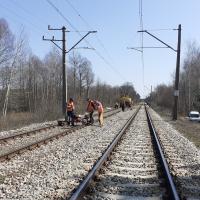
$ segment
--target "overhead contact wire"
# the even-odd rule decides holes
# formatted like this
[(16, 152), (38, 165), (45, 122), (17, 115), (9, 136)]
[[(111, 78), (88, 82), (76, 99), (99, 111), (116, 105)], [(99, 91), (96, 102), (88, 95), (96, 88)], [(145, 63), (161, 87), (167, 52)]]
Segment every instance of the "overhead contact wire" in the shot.
[[(80, 37), (83, 37), (76, 27), (65, 17), (62, 13), (50, 0), (46, 0), (56, 11), (71, 27), (74, 31), (75, 30)], [(99, 53), (96, 49), (95, 52), (113, 71), (119, 75), (121, 79), (125, 80), (124, 81), (127, 79), (124, 79), (120, 73), (104, 58), (105, 57), (101, 55), (100, 52)], [(89, 47), (94, 48), (85, 38), (84, 40), (87, 44)]]

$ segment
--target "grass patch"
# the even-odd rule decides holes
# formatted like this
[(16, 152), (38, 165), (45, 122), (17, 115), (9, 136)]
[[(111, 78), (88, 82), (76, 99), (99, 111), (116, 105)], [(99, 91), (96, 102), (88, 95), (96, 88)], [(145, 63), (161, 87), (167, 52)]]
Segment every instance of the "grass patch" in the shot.
[(8, 113), (6, 117), (5, 118), (3, 117), (0, 118), (0, 131), (6, 131), (8, 130), (21, 128), (21, 127), (29, 125), (33, 123), (40, 123), (46, 121), (55, 120), (58, 118), (58, 114), (48, 113), (44, 114), (43, 112), (42, 114), (36, 113), (24, 112), (18, 113), (14, 113)]

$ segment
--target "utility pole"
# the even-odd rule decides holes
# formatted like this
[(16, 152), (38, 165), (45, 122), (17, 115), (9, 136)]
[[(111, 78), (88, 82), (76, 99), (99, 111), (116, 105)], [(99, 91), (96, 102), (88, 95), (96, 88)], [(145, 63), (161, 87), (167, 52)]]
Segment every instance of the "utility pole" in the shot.
[(62, 103), (63, 113), (65, 117), (65, 121), (67, 121), (66, 110), (67, 94), (67, 75), (66, 70), (67, 72), (66, 67), (66, 46), (65, 42), (66, 43), (65, 37), (66, 29), (64, 25), (62, 28), (62, 39), (63, 43), (62, 41), (63, 46), (62, 51), (62, 58), (63, 74), (63, 99)]
[[(53, 35), (52, 39), (45, 39), (43, 35), (43, 40), (48, 41), (50, 41), (54, 44), (61, 50), (62, 50), (62, 63), (63, 81), (62, 98), (62, 111), (66, 122), (67, 120), (66, 106), (67, 100), (67, 75), (66, 58), (66, 54), (70, 52), (73, 49), (86, 37), (91, 33), (95, 33), (98, 31), (88, 31), (86, 35), (85, 35), (76, 43), (67, 51), (66, 48), (66, 38), (65, 36), (66, 32), (70, 32), (71, 31), (67, 31), (65, 26), (64, 26), (61, 28), (51, 28), (49, 24), (48, 26), (48, 30), (61, 30), (62, 32), (62, 39), (55, 39)], [(62, 42), (62, 48), (56, 43), (57, 42)]]
[(144, 48), (169, 48), (177, 53), (176, 68), (175, 82), (174, 91), (174, 104), (173, 108), (172, 117), (173, 120), (177, 120), (178, 106), (179, 87), (179, 78), (180, 64), (180, 60), (181, 42), (181, 24), (179, 24), (178, 29), (172, 29), (174, 30), (178, 30), (178, 38), (177, 49), (175, 49), (171, 46), (166, 43), (154, 35), (150, 33), (150, 32), (146, 30), (141, 30), (137, 32), (144, 32), (148, 34), (149, 35), (154, 38), (161, 43), (165, 45), (166, 46), (158, 47), (132, 47), (127, 49), (133, 49), (142, 52)]
[(177, 120), (178, 104), (179, 88), (179, 79), (180, 63), (180, 59), (181, 43), (181, 24), (179, 24), (178, 29), (178, 37), (177, 50), (177, 54), (176, 69), (176, 73), (174, 92), (174, 101), (173, 116), (173, 120)]
[[(62, 66), (63, 78), (62, 83), (63, 81), (62, 98), (62, 112), (65, 117), (65, 121), (66, 119), (66, 108), (67, 92), (67, 84), (65, 83), (67, 83), (66, 79), (67, 81), (66, 70), (66, 44), (65, 33), (70, 31), (66, 31), (66, 27), (64, 26), (61, 28), (51, 28), (49, 24), (48, 29), (49, 30), (57, 30), (62, 31), (62, 39), (55, 39), (53, 35), (52, 39), (45, 39), (43, 35), (43, 40), (48, 41), (50, 41), (55, 44), (58, 48), (62, 50)], [(62, 48), (56, 43), (57, 42), (62, 42)]]

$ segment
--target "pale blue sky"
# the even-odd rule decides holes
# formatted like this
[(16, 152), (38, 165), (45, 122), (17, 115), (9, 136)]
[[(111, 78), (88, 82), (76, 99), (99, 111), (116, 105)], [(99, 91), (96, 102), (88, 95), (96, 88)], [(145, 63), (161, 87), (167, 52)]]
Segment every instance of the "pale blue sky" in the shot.
[[(42, 41), (42, 35), (48, 38), (54, 35), (56, 39), (60, 39), (61, 35), (59, 31), (48, 31), (46, 26), (50, 25), (55, 28), (61, 28), (64, 24), (69, 30), (74, 31), (73, 26), (80, 31), (92, 30), (88, 26), (77, 14), (73, 8), (75, 8), (81, 16), (93, 29), (98, 31), (97, 35), (91, 33), (86, 40), (98, 51), (88, 50), (74, 50), (80, 53), (91, 61), (96, 76), (102, 81), (112, 85), (120, 85), (126, 81), (132, 82), (137, 92), (143, 97), (147, 95), (150, 91), (151, 86), (155, 87), (158, 84), (164, 83), (167, 84), (171, 82), (176, 63), (176, 53), (169, 49), (145, 49), (144, 54), (144, 74), (141, 59), (141, 53), (133, 50), (127, 50), (127, 47), (131, 47), (140, 46), (140, 36), (137, 32), (139, 29), (139, 0), (50, 0), (62, 13), (71, 23), (73, 27), (57, 13), (50, 5), (47, 0), (0, 0), (0, 17), (5, 18), (8, 22), (12, 31), (17, 34), (22, 26), (24, 27), (27, 35), (32, 52), (42, 58), (48, 53), (52, 46), (49, 42)], [(186, 50), (187, 42), (195, 40), (200, 41), (200, 28), (199, 24), (200, 14), (200, 0), (194, 0), (187, 1), (179, 0), (143, 0), (143, 19), (144, 29), (150, 30), (153, 29), (170, 29), (177, 28), (178, 24), (182, 24), (182, 42), (181, 63), (183, 63), (184, 55)], [(177, 31), (170, 30), (166, 31), (149, 31), (175, 48), (177, 45)], [(80, 39), (80, 35), (75, 32), (67, 33), (67, 44), (68, 48)], [(144, 35), (144, 46), (159, 46), (160, 44), (148, 35)], [(84, 41), (78, 46), (89, 46)], [(86, 33), (80, 32), (83, 36)], [(72, 3), (72, 8), (68, 2)], [(106, 58), (106, 63), (102, 58)]]

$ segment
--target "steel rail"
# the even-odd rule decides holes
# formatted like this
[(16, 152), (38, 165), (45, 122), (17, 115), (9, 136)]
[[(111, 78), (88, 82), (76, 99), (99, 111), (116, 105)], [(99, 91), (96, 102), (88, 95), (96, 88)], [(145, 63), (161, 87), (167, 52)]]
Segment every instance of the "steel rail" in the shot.
[[(0, 155), (0, 161), (3, 161), (12, 157), (14, 157), (14, 155), (19, 154), (25, 150), (28, 149), (30, 150), (34, 148), (34, 147), (38, 147), (42, 144), (44, 144), (48, 142), (48, 141), (52, 141), (53, 139), (58, 138), (62, 136), (64, 136), (68, 134), (77, 130), (85, 127), (85, 125), (79, 125), (81, 126), (72, 127), (74, 128), (67, 129), (57, 134), (47, 137), (44, 138), (33, 142), (28, 144), (26, 144), (18, 148), (11, 150)], [(105, 116), (104, 118), (106, 118), (118, 113), (119, 112), (120, 112), (119, 110), (117, 111)]]
[(147, 116), (147, 119), (150, 131), (152, 133), (153, 139), (155, 143), (156, 150), (160, 159), (159, 159), (162, 169), (163, 172), (167, 183), (168, 193), (169, 191), (169, 196), (170, 200), (180, 200), (171, 174), (166, 160), (163, 153), (159, 140), (159, 139), (154, 126), (150, 115), (148, 110), (146, 106), (145, 107), (146, 112)]
[(42, 144), (44, 144), (48, 142), (48, 141), (52, 141), (53, 139), (58, 138), (61, 136), (65, 136), (67, 134), (75, 131), (83, 127), (80, 126), (78, 127), (77, 127), (73, 129), (68, 129), (52, 136), (47, 137), (36, 141), (31, 143), (27, 144), (24, 145), (19, 148), (13, 149), (10, 151), (3, 153), (5, 154), (0, 155), (0, 160), (3, 160), (8, 159), (12, 157), (17, 154), (19, 154), (23, 151), (27, 149), (31, 150), (32, 149), (35, 147), (39, 147)]
[[(58, 122), (58, 126), (62, 126), (66, 124), (67, 124), (64, 118), (60, 119), (58, 119), (57, 122)], [(117, 109), (115, 109), (107, 110), (103, 112), (104, 114), (107, 113), (111, 112), (111, 113), (115, 111), (118, 111), (115, 113), (120, 112), (121, 109), (119, 108)], [(93, 117), (99, 116), (98, 115), (97, 111), (96, 110), (93, 115)]]
[(57, 127), (57, 125), (48, 125), (50, 126), (35, 129), (28, 131), (24, 131), (20, 133), (7, 136), (1, 137), (0, 138), (0, 142), (3, 141), (10, 140), (8, 139), (13, 139), (17, 137), (21, 137), (27, 135), (33, 134), (37, 132), (39, 132), (43, 130), (49, 129)]
[[(44, 130), (54, 128), (59, 126), (56, 124), (54, 125), (50, 125), (46, 127), (39, 128), (30, 130), (29, 131), (25, 131), (15, 134), (6, 136), (0, 137), (0, 142), (3, 142), (1, 141), (5, 142), (10, 139), (14, 139), (18, 137), (22, 137), (27, 135), (28, 136), (32, 134), (36, 134), (34, 133), (42, 131)], [(109, 110), (103, 113), (108, 113), (113, 111), (114, 110)], [(96, 112), (94, 115), (95, 116), (97, 116)]]
[(121, 129), (117, 135), (110, 144), (103, 154), (95, 164), (91, 170), (87, 175), (83, 181), (81, 182), (79, 186), (76, 190), (71, 196), (69, 199), (72, 200), (77, 200), (81, 199), (93, 178), (94, 178), (96, 174), (102, 166), (106, 161), (110, 155), (113, 150), (116, 146), (125, 132), (132, 122), (137, 114), (141, 107), (140, 105), (136, 111), (129, 119)]

